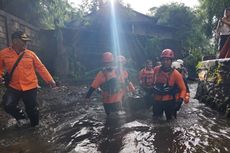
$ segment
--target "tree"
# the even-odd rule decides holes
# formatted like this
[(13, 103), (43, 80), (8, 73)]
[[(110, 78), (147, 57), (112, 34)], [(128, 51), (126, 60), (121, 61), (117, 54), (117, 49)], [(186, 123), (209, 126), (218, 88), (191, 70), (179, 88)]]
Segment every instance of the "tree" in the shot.
[[(168, 5), (164, 5), (158, 8), (155, 8), (155, 7), (150, 10), (152, 14), (155, 18), (156, 24), (160, 25), (167, 26), (174, 28), (176, 30), (173, 32), (172, 41), (172, 49), (179, 50), (180, 57), (184, 56), (182, 55), (184, 51), (189, 52), (187, 51), (194, 52), (201, 52), (199, 53), (205, 52), (206, 48), (210, 49), (209, 41), (203, 31), (204, 30), (201, 23), (201, 17), (197, 15), (196, 11), (191, 9), (191, 8), (185, 6), (184, 4), (173, 3)], [(170, 40), (168, 40), (169, 45), (170, 44)]]
[(225, 8), (229, 7), (230, 5), (230, 1), (228, 0), (199, 0), (200, 4), (201, 4), (199, 8), (199, 15), (202, 16), (204, 24), (205, 33), (210, 39), (212, 36), (213, 31), (216, 27), (218, 19), (220, 19), (223, 15)]
[(0, 0), (1, 8), (1, 9), (22, 19), (34, 25), (42, 27), (46, 29), (53, 29), (56, 27), (63, 27), (65, 22), (69, 21), (74, 17), (79, 17), (79, 16), (78, 12), (74, 10), (74, 9), (68, 2), (68, 0), (9, 0)]
[[(209, 38), (206, 34), (205, 22), (203, 20), (203, 14), (200, 9), (198, 10), (192, 9), (181, 4), (173, 3), (169, 5), (164, 5), (158, 8), (151, 8), (150, 13), (154, 16), (156, 24), (171, 27), (175, 29), (172, 35), (172, 39), (166, 42), (168, 48), (172, 48), (176, 52), (177, 58), (183, 58), (185, 62), (185, 66), (189, 67), (189, 77), (196, 78), (196, 73), (195, 68), (199, 60), (201, 60), (202, 56), (214, 53), (214, 48)], [(159, 43), (163, 41), (165, 40), (160, 40)], [(154, 43), (152, 46), (156, 46)]]
[[(109, 2), (111, 0), (83, 0), (81, 5), (80, 6), (80, 11), (82, 15), (87, 15), (91, 13), (96, 11), (101, 8), (104, 4)], [(116, 0), (115, 2), (121, 3), (121, 4), (125, 6), (124, 2), (122, 1), (124, 0)], [(130, 4), (127, 4), (127, 8), (129, 5)]]

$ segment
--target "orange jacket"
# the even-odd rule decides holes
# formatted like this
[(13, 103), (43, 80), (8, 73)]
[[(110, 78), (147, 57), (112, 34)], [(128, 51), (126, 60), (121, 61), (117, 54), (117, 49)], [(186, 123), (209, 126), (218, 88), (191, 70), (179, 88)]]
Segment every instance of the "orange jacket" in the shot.
[(135, 92), (135, 88), (133, 84), (133, 83), (128, 80), (127, 80), (129, 76), (127, 75), (129, 75), (127, 71), (123, 69), (124, 70), (121, 70), (123, 74), (121, 75), (119, 79), (120, 79), (122, 83), (126, 83), (124, 82), (128, 81), (127, 84), (128, 85), (126, 89), (126, 91), (131, 92)]
[(143, 68), (139, 73), (139, 79), (141, 86), (146, 87), (151, 87), (153, 84), (153, 71), (154, 73), (153, 69), (149, 70), (148, 70), (145, 68)]
[[(9, 85), (11, 87), (17, 90), (24, 91), (39, 87), (38, 86), (38, 81), (35, 70), (36, 70), (43, 79), (47, 82), (54, 80), (48, 71), (36, 55), (35, 53), (27, 49), (26, 48), (25, 53), (15, 69)], [(1, 51), (0, 52), (0, 76), (2, 77), (3, 74), (5, 70), (9, 73), (10, 73), (13, 66), (16, 61), (21, 53), (19, 55), (11, 48), (6, 48)]]
[[(95, 89), (99, 87), (105, 83), (107, 81), (113, 78), (117, 78), (120, 82), (125, 84), (126, 78), (127, 80), (128, 75), (127, 71), (123, 71), (123, 73), (122, 73), (118, 76), (116, 71), (114, 70), (110, 71), (102, 71), (98, 72), (98, 73), (91, 86), (91, 87)], [(127, 88), (124, 88), (115, 93), (111, 95), (107, 92), (106, 91), (102, 92), (103, 102), (106, 103), (111, 103), (122, 102), (124, 96), (127, 91)], [(131, 88), (130, 90), (132, 90)]]
[[(153, 73), (154, 80), (154, 84), (161, 83), (168, 83), (169, 86), (172, 87), (176, 84), (179, 88), (180, 89), (179, 93), (178, 98), (182, 98), (184, 100), (186, 93), (186, 87), (184, 83), (184, 81), (181, 74), (176, 70), (175, 69), (171, 72), (165, 72), (160, 70), (160, 66), (158, 66), (154, 68), (154, 75)], [(175, 98), (171, 95), (154, 95), (154, 99), (157, 101), (167, 101), (172, 100)]]

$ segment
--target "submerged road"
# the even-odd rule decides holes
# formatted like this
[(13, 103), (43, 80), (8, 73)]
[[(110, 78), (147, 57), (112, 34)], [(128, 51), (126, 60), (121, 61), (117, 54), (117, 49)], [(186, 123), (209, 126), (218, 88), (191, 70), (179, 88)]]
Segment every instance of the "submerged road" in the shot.
[[(96, 98), (93, 99), (88, 109), (83, 108), (83, 95), (84, 91), (74, 92), (69, 89), (67, 91), (66, 97), (60, 95), (52, 98), (52, 96), (62, 91), (50, 93), (43, 97), (41, 116), (41, 126), (34, 129), (32, 128), (16, 128), (10, 119), (7, 122), (7, 126), (1, 124), (0, 139), (0, 153), (155, 153), (226, 153), (230, 152), (230, 120), (225, 118), (224, 116), (193, 99), (197, 86), (196, 82), (189, 85), (192, 99), (188, 105), (183, 105), (176, 120), (168, 122), (163, 118), (157, 120), (152, 117), (151, 109), (136, 111), (132, 113), (118, 115), (106, 118), (101, 102)], [(65, 102), (58, 104), (60, 99)], [(56, 102), (47, 103), (52, 100)]]

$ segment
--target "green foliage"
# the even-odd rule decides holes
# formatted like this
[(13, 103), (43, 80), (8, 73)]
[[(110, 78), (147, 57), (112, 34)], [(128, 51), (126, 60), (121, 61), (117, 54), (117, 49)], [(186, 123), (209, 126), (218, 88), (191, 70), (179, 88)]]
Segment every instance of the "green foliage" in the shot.
[(196, 65), (196, 70), (197, 70), (201, 69), (203, 65), (201, 61), (197, 63), (199, 64)]
[(82, 3), (81, 5), (80, 3), (80, 9), (79, 9), (82, 15), (85, 15), (95, 11), (99, 9), (100, 5), (104, 4), (103, 3), (103, 1), (101, 0), (83, 0)]
[[(88, 15), (88, 14), (96, 11), (102, 7), (105, 3), (110, 2), (110, 0), (82, 0), (82, 3), (80, 5), (80, 10), (79, 8), (80, 13), (84, 16), (84, 15)], [(124, 2), (122, 1), (124, 0), (118, 0), (114, 2), (117, 2), (125, 6)], [(128, 3), (126, 7), (129, 7), (129, 5)]]
[(175, 32), (173, 34), (173, 40), (178, 42), (179, 46), (175, 47), (180, 49), (187, 50), (200, 50), (204, 48), (208, 45), (208, 41), (204, 34), (203, 35), (202, 27), (200, 23), (201, 18), (194, 12), (191, 8), (184, 6), (184, 4), (173, 3), (169, 5), (164, 5), (155, 10), (155, 14), (154, 16), (156, 20), (157, 24), (165, 26), (167, 26), (175, 28)]
[(203, 17), (203, 20), (202, 20), (206, 35), (210, 37), (210, 38), (212, 37), (212, 33), (215, 28), (217, 24), (218, 19), (222, 18), (225, 8), (229, 7), (230, 5), (230, 1), (228, 0), (199, 0), (200, 4), (201, 4), (199, 8), (199, 15)]
[(69, 21), (75, 17), (79, 17), (80, 16), (71, 6), (68, 2), (68, 0), (12, 0), (8, 1), (4, 0), (0, 0), (0, 1), (3, 5), (2, 9), (5, 11), (10, 13), (34, 25), (44, 27), (42, 28), (49, 29), (53, 29), (57, 27), (63, 27), (65, 22)]
[(152, 37), (154, 38), (147, 39), (146, 42), (146, 46), (145, 50), (147, 51), (145, 51), (146, 57), (159, 57), (160, 49), (161, 51), (160, 39), (157, 37)]
[[(158, 8), (153, 8), (150, 10), (155, 19), (156, 24), (173, 28), (175, 29), (172, 35), (172, 39), (167, 41), (168, 47), (170, 44), (173, 50), (174, 48), (177, 54), (177, 57), (184, 58), (185, 66), (189, 68), (188, 70), (191, 78), (196, 77), (196, 67), (197, 63), (201, 60), (204, 55), (212, 55), (216, 53), (214, 47), (206, 33), (207, 30), (205, 26), (205, 22), (203, 21), (204, 15), (200, 9), (196, 10), (192, 9), (188, 7), (184, 6), (184, 4), (173, 3), (168, 5), (164, 5)], [(153, 42), (153, 46), (155, 46)]]
[(173, 3), (168, 5), (164, 5), (158, 8), (154, 7), (150, 10), (152, 16), (154, 17), (156, 24), (173, 28), (175, 29), (172, 35), (172, 39), (167, 41), (168, 46), (172, 47), (176, 52), (178, 57), (182, 58), (188, 55), (193, 57), (192, 60), (185, 58), (188, 61), (186, 65), (195, 67), (199, 60), (201, 60), (204, 55), (215, 55), (215, 47), (210, 39), (207, 35), (207, 31), (206, 21), (204, 21), (205, 16), (204, 12), (200, 9), (192, 9), (181, 4), (177, 3)]
[(222, 83), (223, 81), (223, 79), (220, 73), (221, 68), (222, 68), (220, 63), (215, 63), (215, 65), (214, 65), (210, 67), (209, 67), (207, 76), (207, 80), (211, 82), (213, 82), (218, 85)]
[(42, 24), (49, 29), (54, 29), (59, 27), (63, 27), (65, 23), (65, 22), (70, 21), (75, 17), (73, 16), (77, 16), (77, 14), (74, 10), (70, 5), (68, 2), (68, 0), (41, 0), (40, 3), (41, 8), (43, 13), (42, 14)]

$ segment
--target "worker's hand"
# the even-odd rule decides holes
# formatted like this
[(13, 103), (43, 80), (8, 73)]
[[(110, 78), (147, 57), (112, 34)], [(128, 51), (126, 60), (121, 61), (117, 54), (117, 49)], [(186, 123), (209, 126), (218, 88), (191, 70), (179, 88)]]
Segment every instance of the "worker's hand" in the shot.
[(56, 86), (56, 82), (53, 80), (49, 81), (47, 84), (50, 86), (48, 87), (55, 88)]
[(190, 99), (190, 93), (186, 93), (186, 95), (184, 99), (184, 103), (187, 104), (189, 103)]

